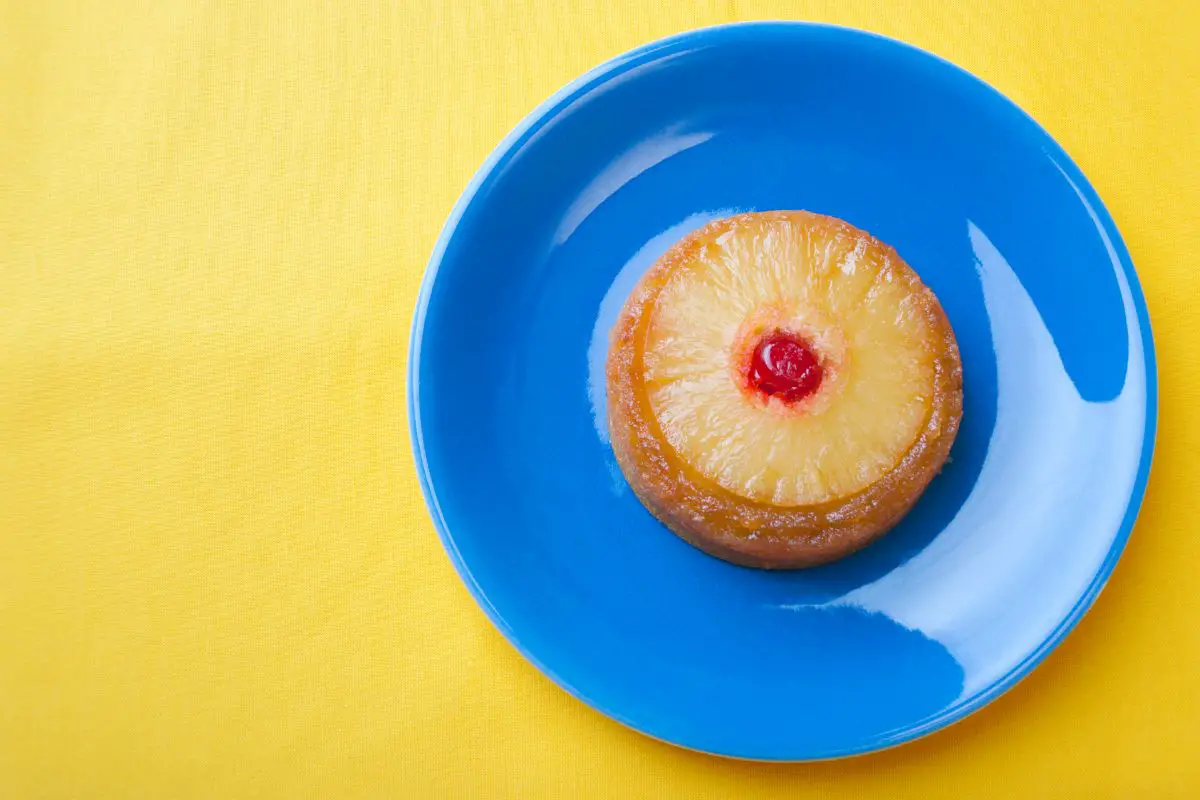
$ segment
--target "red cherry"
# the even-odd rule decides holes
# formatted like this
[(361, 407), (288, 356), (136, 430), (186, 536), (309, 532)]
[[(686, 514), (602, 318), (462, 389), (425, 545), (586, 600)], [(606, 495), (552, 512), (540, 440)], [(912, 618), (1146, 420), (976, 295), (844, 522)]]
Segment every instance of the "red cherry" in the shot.
[(775, 396), (788, 403), (793, 403), (815, 392), (822, 381), (823, 371), (813, 351), (803, 339), (791, 333), (777, 330), (763, 337), (754, 352), (748, 373), (749, 385), (769, 396)]

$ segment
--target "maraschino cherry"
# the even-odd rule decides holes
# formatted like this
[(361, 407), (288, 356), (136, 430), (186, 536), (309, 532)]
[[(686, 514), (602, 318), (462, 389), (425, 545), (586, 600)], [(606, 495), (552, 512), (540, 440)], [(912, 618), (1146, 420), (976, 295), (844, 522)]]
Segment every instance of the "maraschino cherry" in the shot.
[(823, 370), (813, 350), (800, 336), (781, 330), (776, 330), (764, 336), (756, 347), (751, 360), (748, 376), (750, 386), (767, 395), (777, 397), (788, 403), (794, 403), (814, 393), (821, 385)]

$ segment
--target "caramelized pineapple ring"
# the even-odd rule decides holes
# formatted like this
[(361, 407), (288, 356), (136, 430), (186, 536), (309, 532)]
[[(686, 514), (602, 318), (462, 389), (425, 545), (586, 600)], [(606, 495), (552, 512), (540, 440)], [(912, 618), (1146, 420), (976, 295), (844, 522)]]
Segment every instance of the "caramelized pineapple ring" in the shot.
[[(933, 390), (933, 354), (928, 346), (932, 321), (915, 305), (913, 296), (928, 292), (913, 273), (865, 233), (823, 216), (798, 226), (791, 217), (757, 215), (742, 218), (678, 265), (653, 306), (645, 347), (644, 370), (651, 408), (672, 448), (706, 477), (744, 498), (781, 505), (814, 504), (857, 492), (891, 470), (915, 440), (927, 418)], [(762, 345), (786, 339), (801, 340), (815, 356), (822, 378), (815, 390), (790, 402), (786, 392), (762, 392), (751, 378), (753, 355)]]

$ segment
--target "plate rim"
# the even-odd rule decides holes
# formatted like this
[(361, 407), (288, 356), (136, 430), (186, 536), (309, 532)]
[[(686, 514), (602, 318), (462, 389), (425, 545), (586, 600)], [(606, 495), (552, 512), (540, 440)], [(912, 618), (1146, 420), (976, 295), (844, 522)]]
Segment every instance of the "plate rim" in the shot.
[[(849, 26), (805, 21), (746, 21), (702, 27), (663, 37), (619, 54), (578, 76), (534, 108), (495, 146), (467, 184), (442, 227), (424, 271), (411, 322), (405, 390), (409, 437), (421, 493), (443, 547), (461, 580), (494, 627), (521, 656), (565, 692), (595, 710), (642, 735), (687, 750), (737, 760), (773, 763), (804, 763), (853, 757), (887, 750), (942, 730), (968, 717), (1016, 686), (1045, 660), (1075, 628), (1104, 589), (1126, 547), (1144, 500), (1156, 444), (1159, 407), (1157, 362), (1150, 316), (1141, 283), (1123, 238), (1103, 201), (1076, 163), (1054, 137), (1024, 109), (986, 81), (950, 61), (920, 47), (886, 35)], [(1023, 659), (985, 689), (912, 726), (881, 735), (868, 744), (782, 757), (752, 755), (699, 748), (654, 733), (577, 689), (526, 648), (476, 580), (457, 547), (441, 510), (427, 461), (418, 390), (424, 326), (433, 288), (447, 249), (464, 216), (485, 186), (489, 184), (554, 114), (595, 85), (614, 78), (663, 51), (684, 51), (702, 43), (711, 44), (732, 35), (774, 35), (859, 37), (901, 50), (908, 57), (930, 59), (955, 73), (1033, 125), (1048, 145), (1049, 153), (1092, 212), (1111, 245), (1127, 281), (1141, 335), (1146, 379), (1144, 439), (1130, 498), (1116, 536), (1087, 588), (1050, 634)]]

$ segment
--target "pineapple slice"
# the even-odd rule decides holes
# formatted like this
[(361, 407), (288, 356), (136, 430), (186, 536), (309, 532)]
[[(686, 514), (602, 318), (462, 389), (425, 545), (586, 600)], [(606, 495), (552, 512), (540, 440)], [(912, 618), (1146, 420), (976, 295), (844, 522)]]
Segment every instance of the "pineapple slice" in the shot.
[[(778, 505), (806, 505), (826, 502), (859, 491), (895, 467), (917, 437), (928, 416), (933, 393), (934, 357), (926, 343), (932, 334), (929, 317), (917, 311), (913, 293), (929, 291), (907, 277), (885, 248), (873, 246), (869, 235), (824, 217), (807, 226), (786, 217), (754, 216), (737, 223), (678, 266), (658, 296), (648, 326), (644, 365), (650, 405), (666, 439), (681, 457), (711, 481), (746, 499)], [(795, 403), (756, 390), (749, 379), (749, 353), (763, 338), (779, 332), (792, 334), (812, 351), (823, 375), (814, 393)]]

